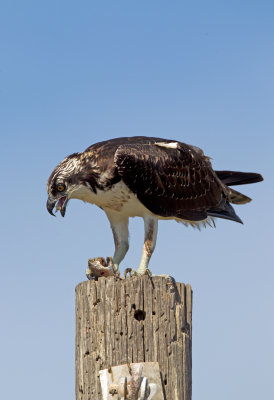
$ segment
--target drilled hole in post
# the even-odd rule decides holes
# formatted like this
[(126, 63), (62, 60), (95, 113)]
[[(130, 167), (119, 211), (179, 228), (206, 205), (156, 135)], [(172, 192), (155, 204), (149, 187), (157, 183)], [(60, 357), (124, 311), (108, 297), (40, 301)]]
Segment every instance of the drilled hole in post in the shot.
[(146, 314), (146, 312), (142, 310), (138, 309), (139, 310), (136, 310), (134, 314), (134, 318), (138, 321), (145, 320)]

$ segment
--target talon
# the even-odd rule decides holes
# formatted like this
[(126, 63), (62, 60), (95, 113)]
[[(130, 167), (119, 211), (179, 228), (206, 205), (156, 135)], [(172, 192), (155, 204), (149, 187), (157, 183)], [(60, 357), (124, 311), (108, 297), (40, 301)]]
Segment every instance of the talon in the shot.
[(119, 278), (121, 278), (120, 272), (119, 270), (119, 266), (118, 264), (114, 264), (113, 261), (112, 257), (108, 256), (106, 259), (106, 263), (107, 267), (111, 269), (113, 273), (113, 275)]
[(136, 276), (139, 274), (132, 268), (126, 268), (124, 272), (124, 276), (126, 279), (127, 275), (128, 273), (130, 277)]
[(139, 273), (138, 270), (136, 271), (132, 268), (126, 268), (124, 272), (125, 279), (128, 273), (130, 277), (138, 276), (149, 275), (147, 276), (152, 277), (152, 274), (150, 270), (148, 269), (146, 269), (144, 273)]
[(149, 275), (147, 276), (152, 277), (152, 272), (148, 269), (147, 268), (144, 274), (145, 275)]

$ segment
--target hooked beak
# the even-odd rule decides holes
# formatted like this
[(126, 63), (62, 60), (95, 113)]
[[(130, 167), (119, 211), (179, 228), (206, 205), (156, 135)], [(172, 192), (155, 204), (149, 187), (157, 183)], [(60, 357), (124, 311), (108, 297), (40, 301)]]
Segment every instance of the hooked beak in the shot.
[(53, 216), (55, 216), (55, 214), (53, 214), (53, 209), (55, 205), (56, 201), (57, 200), (52, 199), (49, 197), (48, 196), (47, 205), (47, 209), (49, 213)]
[(59, 210), (63, 218), (65, 216), (67, 203), (68, 203), (68, 199), (67, 196), (63, 196), (58, 200), (57, 205), (56, 202), (56, 200), (49, 197), (48, 196), (47, 205), (47, 209), (50, 214), (54, 216), (53, 210), (56, 204), (56, 212)]

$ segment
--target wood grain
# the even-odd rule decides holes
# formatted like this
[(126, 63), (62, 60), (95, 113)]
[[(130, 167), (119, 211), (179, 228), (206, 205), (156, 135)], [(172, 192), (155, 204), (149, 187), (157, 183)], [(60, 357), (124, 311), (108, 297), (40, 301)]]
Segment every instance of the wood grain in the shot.
[(192, 332), (192, 291), (190, 286), (182, 283), (173, 283), (163, 277), (153, 277), (143, 276), (120, 280), (113, 277), (101, 278), (97, 281), (86, 281), (79, 284), (76, 288), (76, 400), (101, 400), (101, 390), (99, 378), (99, 370), (126, 363), (147, 362), (157, 361), (160, 367), (162, 382), (166, 400), (191, 400), (192, 374), (191, 336)]

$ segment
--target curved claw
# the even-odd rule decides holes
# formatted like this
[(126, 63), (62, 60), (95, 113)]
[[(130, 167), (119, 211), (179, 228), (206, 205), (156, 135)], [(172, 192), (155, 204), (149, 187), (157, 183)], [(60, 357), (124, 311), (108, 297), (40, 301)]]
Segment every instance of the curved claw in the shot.
[(144, 274), (145, 275), (149, 275), (147, 276), (152, 277), (152, 272), (148, 269), (147, 268)]
[(124, 276), (126, 279), (127, 275), (128, 273), (130, 277), (135, 276), (137, 276), (137, 273), (134, 269), (130, 268), (126, 268), (124, 272)]
[(128, 273), (130, 277), (138, 276), (142, 276), (147, 275), (150, 277), (152, 277), (152, 274), (150, 270), (148, 269), (146, 269), (144, 273), (140, 273), (132, 268), (126, 268), (124, 272), (125, 279)]

